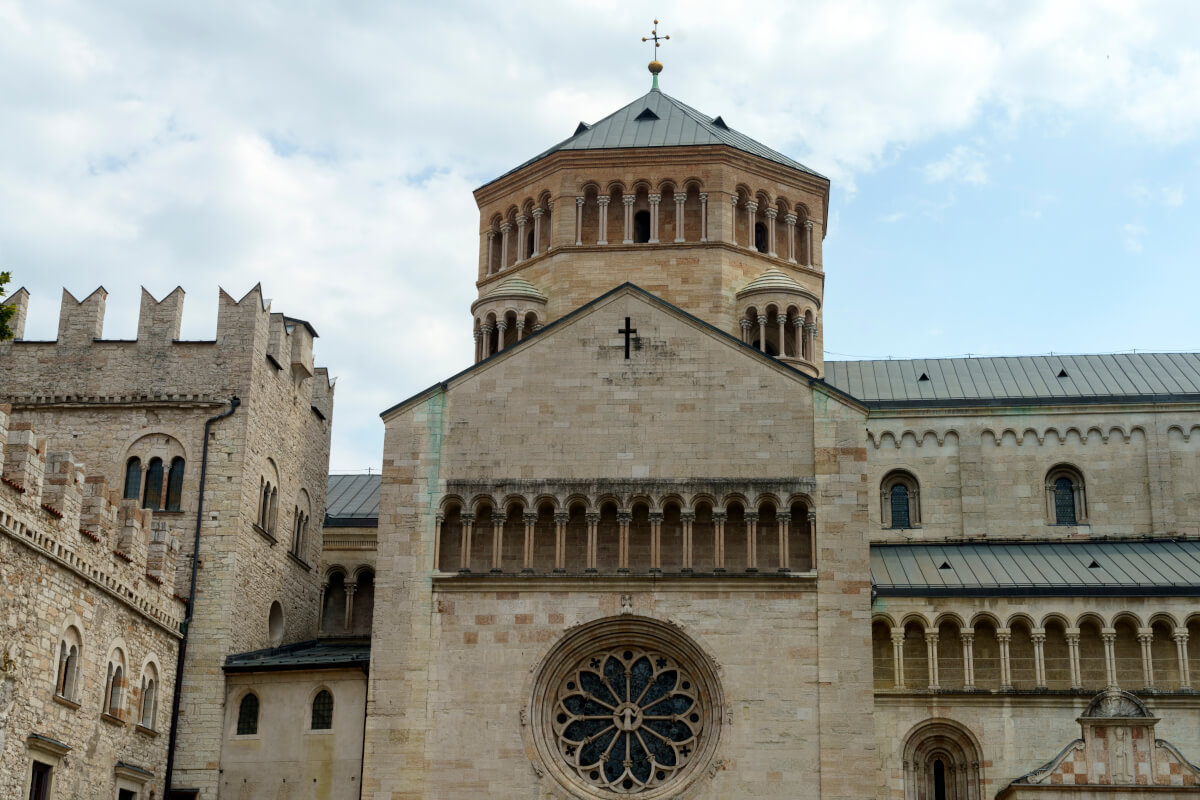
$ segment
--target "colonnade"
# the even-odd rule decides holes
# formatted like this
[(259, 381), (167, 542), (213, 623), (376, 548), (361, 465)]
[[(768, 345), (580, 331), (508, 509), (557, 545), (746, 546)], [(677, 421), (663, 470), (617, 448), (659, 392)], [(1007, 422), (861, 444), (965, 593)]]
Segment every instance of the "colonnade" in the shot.
[(481, 361), (523, 340), (526, 336), (541, 330), (544, 326), (535, 311), (522, 314), (510, 312), (501, 316), (489, 314), (481, 320), (477, 320), (473, 332), (475, 347), (475, 363)]
[[(802, 210), (789, 210), (786, 201), (780, 201), (778, 205), (771, 205), (762, 195), (753, 200), (740, 193), (736, 193), (731, 196), (733, 223), (731, 230), (732, 242), (747, 249), (763, 253), (773, 258), (784, 258), (790, 263), (799, 264), (815, 270), (814, 235), (814, 221), (801, 216)], [(786, 255), (779, 254), (778, 229), (781, 212), (785, 230)], [(739, 205), (744, 209), (746, 223), (745, 232), (740, 239), (737, 234)], [(802, 226), (802, 242), (797, 242), (797, 225)]]
[(790, 307), (781, 313), (776, 305), (767, 305), (760, 311), (754, 306), (748, 307), (740, 321), (742, 341), (756, 347), (761, 351), (775, 356), (800, 358), (812, 362), (816, 340), (816, 324), (811, 309), (801, 314), (796, 307)]

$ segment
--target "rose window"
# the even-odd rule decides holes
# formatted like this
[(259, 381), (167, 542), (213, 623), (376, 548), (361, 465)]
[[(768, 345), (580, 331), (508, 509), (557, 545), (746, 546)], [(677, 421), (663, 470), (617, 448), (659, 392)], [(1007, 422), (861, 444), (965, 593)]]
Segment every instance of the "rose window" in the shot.
[(703, 727), (694, 680), (667, 655), (650, 651), (629, 648), (587, 656), (560, 687), (554, 729), (562, 758), (589, 784), (621, 793), (633, 793), (668, 781), (690, 758)]
[(585, 627), (552, 650), (542, 668), (533, 702), (541, 721), (532, 731), (539, 753), (554, 775), (588, 797), (640, 794), (645, 798), (677, 797), (713, 758), (721, 721), (720, 689), (707, 657), (676, 631), (665, 631), (651, 620), (627, 618), (603, 621)]

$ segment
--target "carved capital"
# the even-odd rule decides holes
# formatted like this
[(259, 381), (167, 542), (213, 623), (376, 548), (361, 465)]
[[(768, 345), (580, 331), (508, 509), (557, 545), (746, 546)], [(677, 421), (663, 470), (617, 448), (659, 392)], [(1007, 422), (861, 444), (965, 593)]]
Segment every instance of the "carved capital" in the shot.
[(635, 196), (631, 195), (622, 195), (622, 201), (625, 206), (632, 206), (635, 202)]
[(656, 193), (648, 195), (648, 200), (651, 205), (658, 205), (661, 201), (661, 194)]
[(778, 217), (778, 208), (771, 207), (766, 209), (765, 214), (769, 219), (774, 220)]
[(663, 522), (664, 516), (662, 513), (655, 512), (649, 514), (649, 521), (653, 524), (660, 524)]
[(534, 218), (539, 218), (543, 217), (545, 213), (545, 209), (538, 207), (533, 209), (531, 213)]
[(554, 521), (556, 524), (563, 525), (567, 524), (569, 521), (569, 513), (554, 513)]
[(814, 224), (811, 220), (806, 220), (804, 223), (805, 230), (810, 232), (813, 230)]
[(745, 205), (748, 210), (752, 213), (756, 212), (758, 208), (758, 203), (754, 201), (747, 201)]
[(513, 226), (510, 222), (505, 222), (501, 224), (500, 229), (503, 233), (507, 233), (511, 231)]
[(497, 234), (497, 231), (493, 229), (489, 229), (486, 233), (486, 236), (489, 242), (493, 241)]
[(585, 204), (586, 198), (578, 195), (575, 199), (577, 207), (581, 207)]
[(528, 218), (525, 214), (521, 214), (516, 217), (516, 221), (519, 226), (523, 226), (528, 222)]
[(598, 197), (597, 202), (600, 206), (606, 208), (610, 205), (611, 197), (605, 196), (603, 197)]
[(523, 519), (526, 525), (532, 525), (536, 524), (538, 518), (537, 514), (531, 513), (527, 513), (523, 515)]
[(598, 524), (600, 520), (600, 514), (596, 513), (585, 514), (585, 519), (588, 524)]
[(794, 226), (797, 221), (797, 215), (790, 213), (785, 215), (784, 219), (786, 224), (790, 226)]
[(706, 202), (708, 198), (708, 192), (700, 192), (699, 194), (699, 198), (702, 202)]

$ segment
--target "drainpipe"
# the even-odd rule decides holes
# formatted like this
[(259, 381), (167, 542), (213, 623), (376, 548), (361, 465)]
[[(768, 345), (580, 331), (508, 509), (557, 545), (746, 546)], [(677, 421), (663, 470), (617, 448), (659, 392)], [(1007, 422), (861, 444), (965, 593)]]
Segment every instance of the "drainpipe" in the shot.
[(178, 727), (177, 723), (181, 701), (184, 667), (190, 624), (193, 619), (199, 558), (199, 551), (210, 434), (211, 427), (214, 423), (233, 415), (242, 402), (237, 396), (232, 396), (229, 410), (210, 418), (205, 422), (200, 473), (189, 595), (186, 606), (186, 614), (182, 626), (182, 637), (179, 643), (176, 675), (173, 696), (166, 770), (163, 794), (164, 800), (170, 800)]

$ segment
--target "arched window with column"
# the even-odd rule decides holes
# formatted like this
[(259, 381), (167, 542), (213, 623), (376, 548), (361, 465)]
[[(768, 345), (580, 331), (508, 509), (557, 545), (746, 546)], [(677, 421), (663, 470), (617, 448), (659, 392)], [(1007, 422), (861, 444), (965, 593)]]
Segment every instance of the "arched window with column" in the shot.
[(142, 461), (137, 457), (130, 457), (127, 462), (126, 467), (123, 498), (135, 500), (140, 497), (142, 474)]
[(906, 470), (893, 470), (885, 475), (880, 486), (882, 527), (899, 530), (916, 528), (920, 527), (921, 519), (920, 510), (919, 485), (915, 476)]
[(60, 640), (58, 666), (55, 685), (55, 694), (63, 699), (78, 703), (79, 670), (82, 654), (82, 639), (78, 629), (69, 625)]
[(157, 730), (156, 724), (158, 701), (157, 692), (159, 683), (157, 665), (152, 661), (146, 664), (141, 680), (140, 689), (140, 711), (138, 717), (138, 725), (147, 730)]
[(156, 457), (149, 460), (146, 471), (146, 478), (143, 501), (143, 508), (154, 510), (159, 510), (161, 506), (164, 474), (163, 463), (161, 458)]
[(1073, 525), (1087, 523), (1087, 507), (1085, 486), (1083, 476), (1079, 469), (1070, 464), (1058, 464), (1047, 473), (1045, 482), (1047, 522), (1053, 525)]
[(182, 492), (185, 464), (185, 460), (181, 457), (176, 457), (172, 459), (168, 473), (165, 510), (171, 512), (181, 511)]
[(905, 772), (905, 800), (981, 800), (983, 778), (981, 749), (976, 738), (965, 726), (948, 719), (930, 719), (915, 726), (904, 739), (903, 761)]

